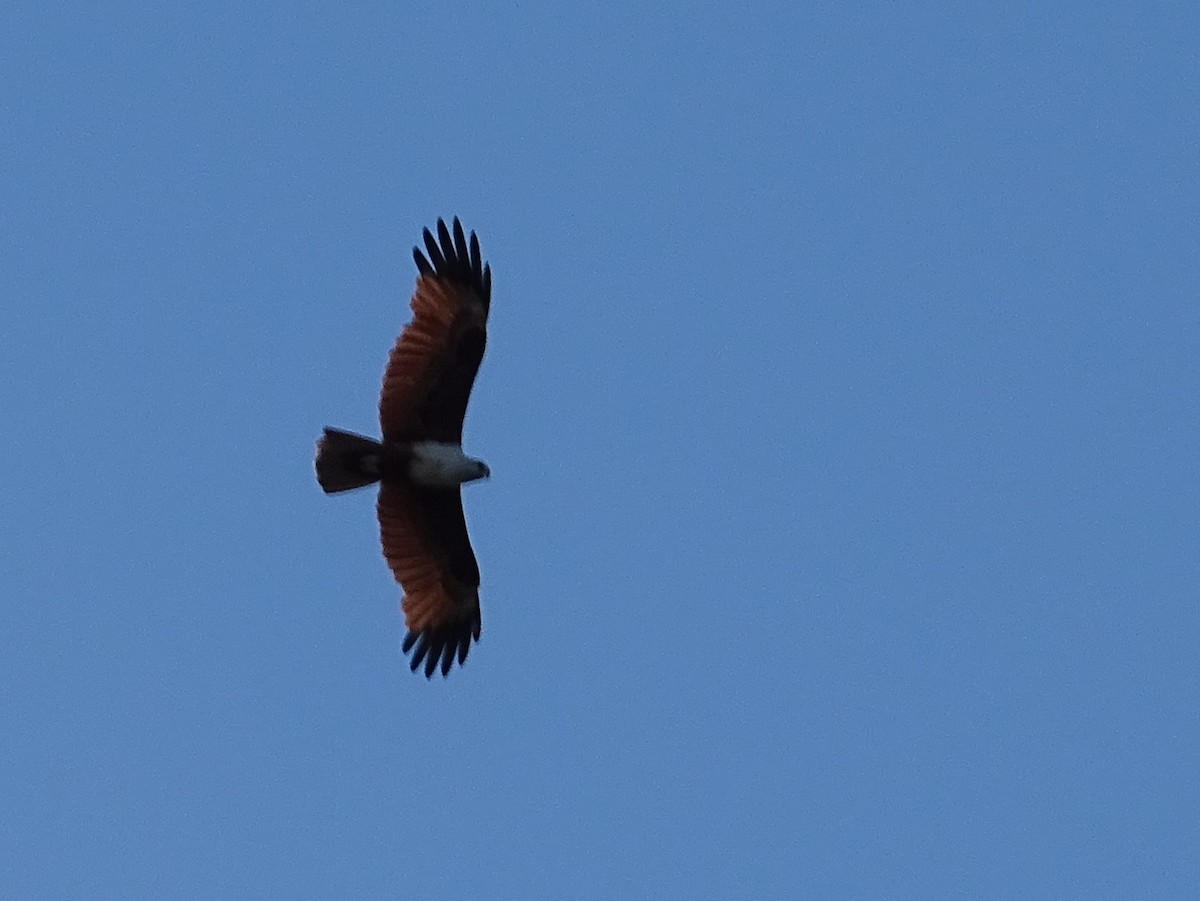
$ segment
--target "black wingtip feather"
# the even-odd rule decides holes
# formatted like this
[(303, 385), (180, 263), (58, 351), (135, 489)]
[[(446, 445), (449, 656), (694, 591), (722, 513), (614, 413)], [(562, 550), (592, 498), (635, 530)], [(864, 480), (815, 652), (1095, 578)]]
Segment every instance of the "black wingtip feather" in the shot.
[(453, 221), (453, 228), (454, 248), (458, 263), (465, 269), (469, 271), (470, 265), (470, 255), (469, 250), (462, 226), (458, 218), (456, 216)]
[(442, 254), (448, 264), (452, 265), (456, 262), (455, 258), (453, 242), (448, 229), (443, 219), (439, 218), (437, 224), (437, 234)]
[(446, 267), (446, 262), (437, 243), (429, 229), (427, 228), (423, 230), (423, 239), (425, 244), (429, 259), (435, 272), (441, 273)]
[(478, 626), (473, 626), (459, 633), (449, 631), (408, 632), (402, 644), (403, 653), (412, 655), (409, 661), (410, 672), (422, 671), (428, 679), (440, 669), (443, 677), (447, 677), (456, 660), (460, 666), (464, 664), (469, 652), (472, 640), (478, 640), (480, 631)]
[(423, 229), (424, 254), (419, 247), (414, 247), (413, 255), (421, 276), (438, 276), (467, 285), (475, 291), (483, 301), (486, 307), (490, 306), (492, 280), (490, 265), (483, 262), (479, 241), (475, 232), (466, 233), (458, 217), (454, 217), (449, 228), (441, 217), (436, 223), (436, 236), (429, 228)]

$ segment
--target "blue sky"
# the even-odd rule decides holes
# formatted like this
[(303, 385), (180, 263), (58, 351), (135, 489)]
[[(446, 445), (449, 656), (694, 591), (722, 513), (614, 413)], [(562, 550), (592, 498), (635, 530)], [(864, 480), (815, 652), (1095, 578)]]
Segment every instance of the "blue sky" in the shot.
[[(6, 4), (0, 15), (0, 271), (3, 651), (0, 664), (0, 896), (8, 898), (1184, 898), (1200, 893), (1199, 747), (1200, 398), (1200, 16), (1192, 4), (1010, 4), (1004, 9), (904, 3), (558, 4)], [(466, 444), (495, 474), (466, 491), (467, 517), (483, 573), (483, 637), (463, 669), (430, 682), (410, 674), (400, 650), (399, 591), (381, 559), (371, 493), (324, 498), (312, 474), (312, 447), (324, 424), (374, 433), (379, 380), (416, 276), (409, 251), (424, 227), (453, 214), (477, 231), (496, 275), (490, 343), (467, 419)]]

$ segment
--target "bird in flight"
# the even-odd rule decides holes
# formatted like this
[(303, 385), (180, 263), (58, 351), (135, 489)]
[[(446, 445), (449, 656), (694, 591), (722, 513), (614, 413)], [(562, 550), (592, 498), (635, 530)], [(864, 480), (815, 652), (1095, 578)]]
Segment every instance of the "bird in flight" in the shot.
[(377, 505), (383, 554), (404, 595), (402, 605), (408, 631), (402, 646), (414, 673), (422, 664), (427, 678), (439, 668), (445, 677), (456, 659), (461, 666), (481, 631), (479, 596), (480, 573), (465, 524), (460, 485), (491, 476), (486, 464), (463, 454), (462, 433), (467, 404), (485, 349), (492, 282), (490, 266), (482, 262), (479, 243), (473, 231), (468, 240), (457, 217), (450, 228), (439, 218), (435, 235), (424, 229), (425, 252), (413, 248), (419, 278), (411, 301), (413, 316), (393, 347), (385, 370), (379, 407), (382, 441), (327, 427), (317, 445), (316, 472), (321, 489), (330, 494), (380, 483)]

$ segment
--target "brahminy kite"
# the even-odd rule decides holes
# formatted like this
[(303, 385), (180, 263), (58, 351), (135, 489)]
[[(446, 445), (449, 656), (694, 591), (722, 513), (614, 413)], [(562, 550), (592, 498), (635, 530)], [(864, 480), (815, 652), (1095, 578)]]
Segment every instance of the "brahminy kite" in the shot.
[(423, 664), (427, 678), (439, 668), (447, 676), (456, 658), (461, 666), (481, 631), (479, 597), (480, 573), (465, 524), (460, 485), (490, 476), (488, 465), (465, 455), (461, 445), (466, 407), (485, 349), (492, 283), (490, 266), (482, 262), (479, 242), (473, 231), (468, 240), (457, 217), (450, 230), (439, 218), (436, 237), (426, 228), (423, 234), (427, 255), (414, 246), (413, 254), (419, 274), (411, 303), (413, 317), (394, 345), (385, 371), (379, 407), (382, 441), (326, 427), (318, 444), (315, 466), (320, 487), (330, 494), (380, 483), (377, 508), (384, 557), (404, 593), (402, 607), (408, 631), (402, 646), (414, 672)]

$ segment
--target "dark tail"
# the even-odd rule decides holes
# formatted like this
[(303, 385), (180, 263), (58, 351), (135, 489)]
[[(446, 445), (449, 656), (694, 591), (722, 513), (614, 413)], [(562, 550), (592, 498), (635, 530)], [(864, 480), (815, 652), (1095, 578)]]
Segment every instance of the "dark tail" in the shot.
[(366, 486), (379, 480), (383, 456), (383, 445), (373, 439), (331, 428), (325, 428), (323, 436), (318, 442), (315, 466), (319, 484), (326, 493), (334, 493)]

